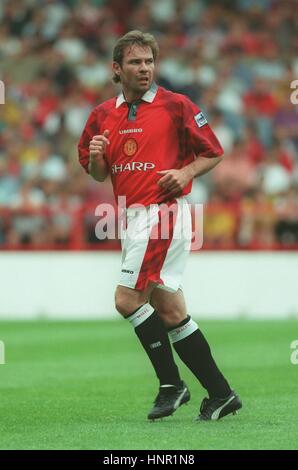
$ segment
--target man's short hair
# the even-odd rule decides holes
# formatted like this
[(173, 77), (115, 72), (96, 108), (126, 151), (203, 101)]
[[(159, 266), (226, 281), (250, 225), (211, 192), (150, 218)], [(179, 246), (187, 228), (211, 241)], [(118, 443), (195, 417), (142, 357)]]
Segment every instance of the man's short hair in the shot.
[[(150, 47), (152, 51), (154, 62), (157, 57), (159, 52), (159, 48), (156, 40), (153, 35), (136, 30), (132, 30), (123, 36), (119, 38), (115, 45), (113, 52), (113, 61), (118, 63), (121, 67), (123, 61), (124, 51), (127, 46), (138, 45), (144, 47)], [(117, 74), (113, 74), (113, 79), (114, 83), (120, 83), (120, 78)]]

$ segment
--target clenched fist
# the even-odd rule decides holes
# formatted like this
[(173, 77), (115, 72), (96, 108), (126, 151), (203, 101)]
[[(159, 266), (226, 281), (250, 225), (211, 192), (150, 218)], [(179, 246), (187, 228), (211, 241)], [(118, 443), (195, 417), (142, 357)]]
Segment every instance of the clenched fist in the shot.
[(106, 147), (110, 142), (108, 138), (109, 132), (109, 130), (105, 130), (102, 135), (99, 135), (93, 136), (92, 140), (90, 141), (89, 146), (90, 158), (93, 159), (99, 157), (103, 157), (105, 152)]

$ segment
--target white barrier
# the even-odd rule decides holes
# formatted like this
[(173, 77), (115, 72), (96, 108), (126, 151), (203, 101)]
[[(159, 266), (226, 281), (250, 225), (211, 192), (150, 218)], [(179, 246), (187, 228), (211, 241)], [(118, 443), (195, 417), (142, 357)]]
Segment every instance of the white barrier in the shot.
[[(114, 290), (118, 280), (120, 263), (120, 253), (110, 252), (29, 252), (2, 253), (0, 255), (0, 319), (59, 318), (75, 318), (79, 319), (96, 318), (118, 318), (114, 306)], [(189, 313), (198, 318), (235, 318), (242, 316), (257, 318), (275, 318), (298, 317), (298, 253), (292, 252), (204, 252), (191, 254), (185, 274), (183, 285)]]

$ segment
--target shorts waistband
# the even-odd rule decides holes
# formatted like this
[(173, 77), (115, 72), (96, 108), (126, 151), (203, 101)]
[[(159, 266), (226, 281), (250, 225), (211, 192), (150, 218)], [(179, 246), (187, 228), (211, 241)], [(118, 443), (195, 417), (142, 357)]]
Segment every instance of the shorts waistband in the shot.
[(151, 208), (155, 208), (160, 206), (161, 205), (166, 204), (170, 204), (175, 203), (175, 202), (179, 204), (180, 201), (184, 200), (184, 197), (178, 197), (180, 198), (176, 198), (170, 201), (165, 201), (158, 203), (153, 203), (147, 206), (134, 207), (130, 207), (126, 209), (126, 214), (130, 216), (130, 215), (134, 215), (144, 211), (148, 212), (150, 209)]
[(126, 214), (129, 216), (133, 216), (137, 214), (147, 212), (151, 209), (151, 211), (153, 207), (156, 207), (160, 204), (152, 204), (148, 206), (138, 207), (127, 208), (126, 210)]

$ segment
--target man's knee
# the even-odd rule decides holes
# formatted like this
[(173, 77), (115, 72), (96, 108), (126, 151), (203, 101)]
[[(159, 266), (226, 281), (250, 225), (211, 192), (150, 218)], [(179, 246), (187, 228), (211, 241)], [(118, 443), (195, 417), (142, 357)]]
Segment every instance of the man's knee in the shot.
[(179, 325), (182, 321), (186, 319), (187, 317), (186, 307), (183, 294), (181, 289), (174, 293), (170, 293), (159, 289), (155, 289), (152, 294), (150, 302), (157, 312), (167, 328), (173, 328)]
[(185, 312), (173, 307), (173, 308), (170, 309), (166, 308), (162, 308), (160, 307), (157, 311), (160, 317), (167, 328), (174, 328), (174, 327), (179, 325), (187, 316)]
[(116, 290), (115, 299), (115, 307), (118, 312), (123, 316), (126, 317), (132, 313), (135, 309), (133, 303), (129, 297), (122, 293), (117, 293), (117, 291)]
[(116, 309), (123, 317), (127, 317), (141, 306), (145, 301), (140, 294), (136, 291), (132, 289), (127, 288), (118, 286), (115, 293), (115, 305)]

